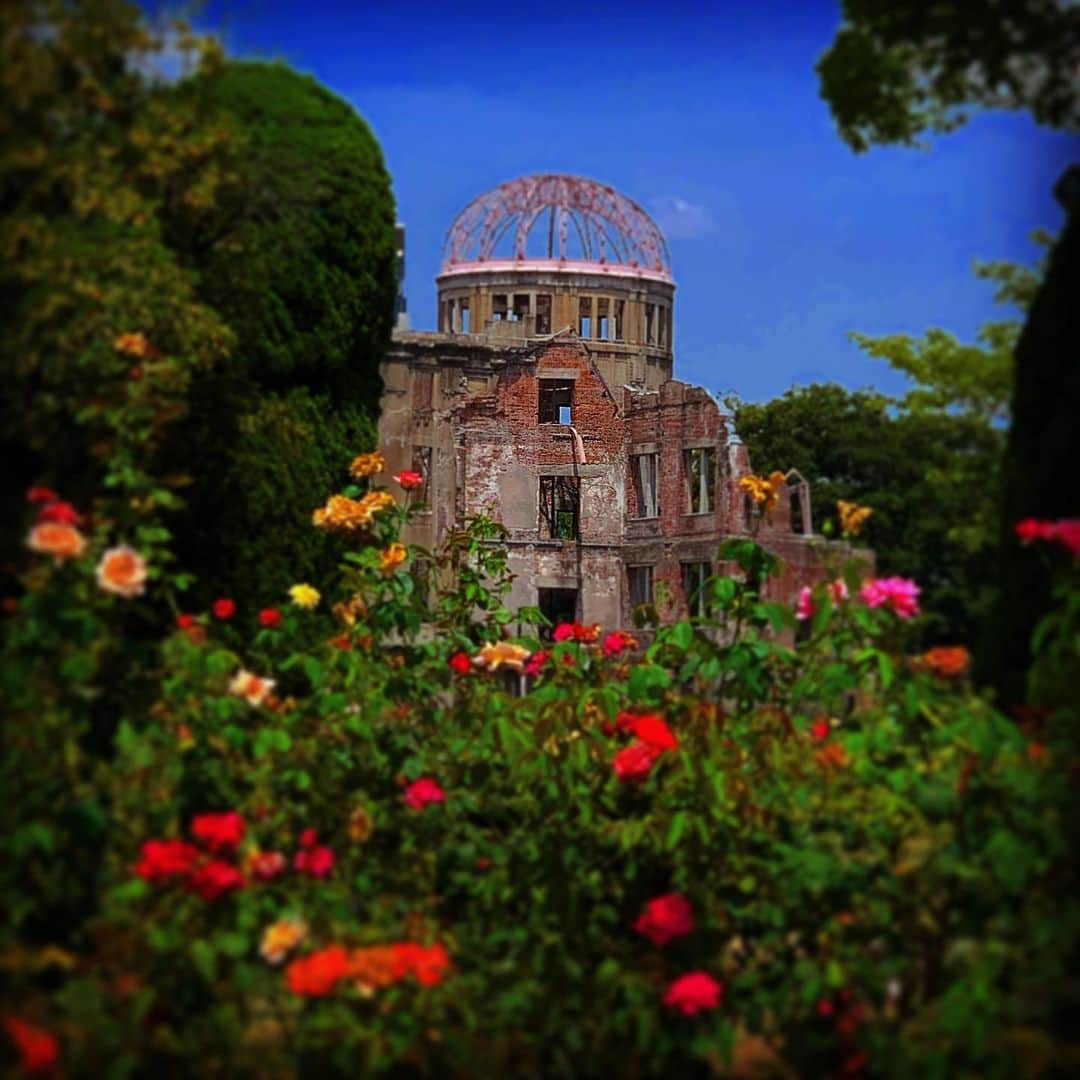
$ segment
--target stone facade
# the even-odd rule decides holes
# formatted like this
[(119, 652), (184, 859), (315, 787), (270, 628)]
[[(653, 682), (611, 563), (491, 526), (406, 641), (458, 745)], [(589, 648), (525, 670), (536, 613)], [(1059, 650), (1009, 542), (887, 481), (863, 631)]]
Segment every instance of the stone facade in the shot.
[[(660, 260), (651, 268), (554, 259), (462, 261), (460, 243), (439, 277), (439, 332), (396, 331), (384, 365), (380, 443), (392, 472), (411, 468), (426, 477), (421, 500), (430, 508), (415, 519), (406, 540), (434, 549), (449, 528), (479, 514), (495, 519), (509, 531), (509, 566), (515, 577), (510, 607), (537, 605), (555, 621), (574, 618), (608, 628), (629, 627), (637, 603), (654, 603), (665, 621), (702, 608), (697, 584), (722, 568), (715, 560), (723, 538), (747, 534), (751, 516), (738, 482), (752, 467), (728, 417), (707, 391), (673, 379), (672, 319), (674, 290), (660, 233), (636, 204), (627, 204), (641, 219), (634, 228)], [(758, 539), (783, 561), (768, 589), (772, 598), (791, 603), (801, 587), (825, 577), (827, 544), (811, 531), (809, 489), (797, 474), (789, 474), (789, 485)], [(543, 188), (524, 180), (506, 186), (524, 185), (525, 195)], [(596, 194), (586, 189), (584, 205), (595, 210)], [(525, 203), (526, 224), (541, 212)]]

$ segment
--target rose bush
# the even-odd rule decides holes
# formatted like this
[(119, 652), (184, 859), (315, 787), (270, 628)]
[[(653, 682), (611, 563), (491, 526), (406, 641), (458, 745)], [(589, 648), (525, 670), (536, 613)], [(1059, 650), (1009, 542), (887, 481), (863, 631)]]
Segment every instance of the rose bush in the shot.
[[(270, 619), (228, 601), (178, 619), (134, 680), (117, 687), (99, 657), (125, 644), (130, 606), (160, 604), (153, 573), (136, 550), (105, 580), (95, 569), (119, 540), (102, 521), (60, 557), (30, 542), (23, 592), (4, 619), (4, 822), (0, 876), (9, 923), (0, 931), (11, 1059), (57, 1060), (69, 1074), (207, 1071), (231, 1075), (691, 1076), (762, 1071), (785, 1075), (995, 1075), (1068, 1069), (1078, 1050), (1067, 1016), (1080, 927), (1073, 855), (1076, 707), (1059, 683), (1076, 659), (1076, 564), (1062, 564), (1062, 612), (1043, 632), (1039, 709), (1020, 726), (971, 691), (959, 653), (909, 657), (918, 590), (900, 579), (860, 583), (855, 567), (839, 567), (794, 608), (763, 600), (760, 586), (777, 564), (751, 537), (724, 543), (706, 617), (625, 634), (569, 623), (541, 648), (539, 612), (505, 608), (509, 582), (499, 526), (480, 519), (429, 553), (401, 543), (413, 489), (381, 487), (382, 460), (371, 454), (352, 463), (355, 486), (317, 512), (314, 527), (351, 537), (340, 595), (324, 582), (301, 583)], [(115, 736), (94, 738), (100, 701), (114, 712)]]

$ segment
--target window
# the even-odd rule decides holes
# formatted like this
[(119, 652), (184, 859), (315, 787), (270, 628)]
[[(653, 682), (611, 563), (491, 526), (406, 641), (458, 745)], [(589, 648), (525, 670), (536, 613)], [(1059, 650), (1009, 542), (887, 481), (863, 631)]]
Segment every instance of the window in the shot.
[(695, 514), (715, 511), (715, 450), (711, 447), (689, 449), (684, 452), (684, 461), (687, 484), (689, 512)]
[(643, 605), (651, 605), (653, 601), (653, 567), (648, 565), (642, 566), (631, 566), (627, 568), (628, 575), (630, 607), (632, 611)]
[(540, 519), (541, 538), (563, 540), (578, 540), (579, 494), (579, 483), (576, 478), (548, 476), (540, 478), (539, 485)]
[(459, 321), (461, 333), (466, 334), (470, 333), (470, 308), (468, 299), (459, 301), (459, 308), (460, 316)]
[(412, 471), (419, 473), (422, 478), (422, 484), (414, 493), (413, 498), (416, 503), (429, 504), (430, 473), (431, 469), (432, 448), (424, 446), (414, 447), (412, 465)]
[(577, 621), (577, 590), (568, 588), (539, 588), (538, 593), (538, 605), (542, 614), (550, 621), (551, 627), (540, 627), (540, 637), (544, 640), (551, 640), (553, 629), (562, 623)]
[(514, 294), (511, 318), (515, 321), (523, 321), (529, 316), (531, 307), (531, 299), (530, 294)]
[(631, 462), (635, 492), (634, 516), (638, 518), (656, 518), (659, 514), (659, 506), (657, 482), (658, 476), (658, 453), (632, 455)]
[(614, 340), (619, 341), (623, 340), (624, 300), (616, 300), (614, 303), (614, 315), (613, 320)]
[(578, 336), (583, 339), (589, 339), (592, 335), (592, 321), (591, 317), (592, 305), (591, 298), (583, 297), (579, 299), (579, 319)]
[(552, 296), (549, 294), (538, 294), (536, 298), (536, 334), (547, 334), (551, 333), (551, 318)]
[(572, 424), (573, 380), (539, 379), (539, 399), (538, 422), (549, 423)]
[(507, 294), (492, 294), (492, 321), (505, 321), (508, 317), (508, 299)]
[(709, 607), (705, 584), (712, 575), (712, 565), (708, 562), (681, 563), (683, 588), (689, 615), (702, 616), (707, 615)]
[(610, 328), (609, 305), (609, 300), (605, 298), (600, 298), (597, 302), (597, 337), (602, 340), (611, 340)]
[(656, 315), (657, 305), (652, 303), (645, 303), (645, 318), (646, 342), (652, 344), (656, 342), (657, 322)]

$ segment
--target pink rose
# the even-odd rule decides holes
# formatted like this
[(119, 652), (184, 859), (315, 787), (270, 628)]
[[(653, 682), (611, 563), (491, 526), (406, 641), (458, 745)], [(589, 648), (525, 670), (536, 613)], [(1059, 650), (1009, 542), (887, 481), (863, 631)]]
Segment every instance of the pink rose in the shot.
[(669, 986), (663, 1000), (665, 1005), (678, 1010), (688, 1017), (705, 1010), (717, 1008), (722, 998), (724, 990), (723, 984), (704, 971), (695, 971), (679, 977)]

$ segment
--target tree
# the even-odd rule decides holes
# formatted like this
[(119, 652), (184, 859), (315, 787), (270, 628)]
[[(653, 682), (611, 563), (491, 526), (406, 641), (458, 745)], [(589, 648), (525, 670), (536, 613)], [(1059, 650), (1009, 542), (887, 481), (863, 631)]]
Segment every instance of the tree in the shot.
[(1038, 123), (1061, 128), (1076, 128), (1080, 121), (1080, 90), (1075, 75), (1080, 66), (1080, 9), (1062, 0), (987, 0), (978, 4), (961, 4), (951, 0), (842, 0), (843, 22), (832, 45), (817, 63), (822, 95), (827, 100), (843, 139), (858, 153), (875, 144), (918, 145), (918, 136), (926, 131), (949, 132), (965, 123), (972, 107), (1027, 109)]
[(739, 404), (735, 424), (749, 451), (752, 464), (759, 473), (795, 466), (811, 484), (815, 528), (835, 519), (835, 502), (843, 498), (874, 508), (864, 532), (866, 543), (875, 550), (879, 573), (914, 577), (923, 588), (923, 605), (930, 615), (926, 629), (927, 643), (971, 641), (986, 607), (992, 571), (995, 489), (993, 481), (1003, 435), (973, 417), (900, 411), (888, 397), (869, 391), (849, 391), (832, 383), (793, 389), (767, 404)]
[[(151, 557), (155, 577), (168, 560), (163, 514), (180, 501), (159, 452), (186, 407), (188, 388), (195, 373), (210, 368), (226, 354), (232, 335), (217, 313), (197, 296), (193, 278), (166, 243), (164, 228), (196, 230), (211, 216), (228, 174), (232, 134), (204, 114), (195, 102), (179, 103), (144, 73), (164, 44), (146, 31), (137, 8), (120, 0), (76, 4), (23, 0), (0, 7), (0, 229), (0, 297), (5, 315), (0, 355), (5, 391), (1, 420), (5, 470), (3, 544), (9, 550), (23, 541), (15, 526), (23, 516), (19, 501), (28, 482), (47, 483), (87, 508)], [(213, 42), (192, 38), (181, 26), (178, 40), (207, 71), (221, 61)]]
[[(225, 592), (250, 607), (279, 601), (289, 586), (304, 577), (330, 581), (341, 552), (310, 528), (314, 494), (340, 486), (342, 463), (373, 443), (380, 391), (379, 364), (388, 345), (397, 290), (393, 197), (379, 146), (358, 113), (313, 80), (280, 64), (233, 63), (175, 89), (178, 101), (218, 112), (236, 131), (242, 147), (235, 160), (235, 179), (216, 213), (194, 230), (173, 229), (169, 237), (199, 276), (199, 295), (226, 317), (238, 340), (230, 361), (202, 377), (193, 388), (191, 415), (172, 445), (174, 469), (190, 476), (187, 513), (177, 527), (179, 553), (199, 576), (193, 601), (196, 607)], [(191, 469), (191, 447), (199, 447), (199, 468)]]

